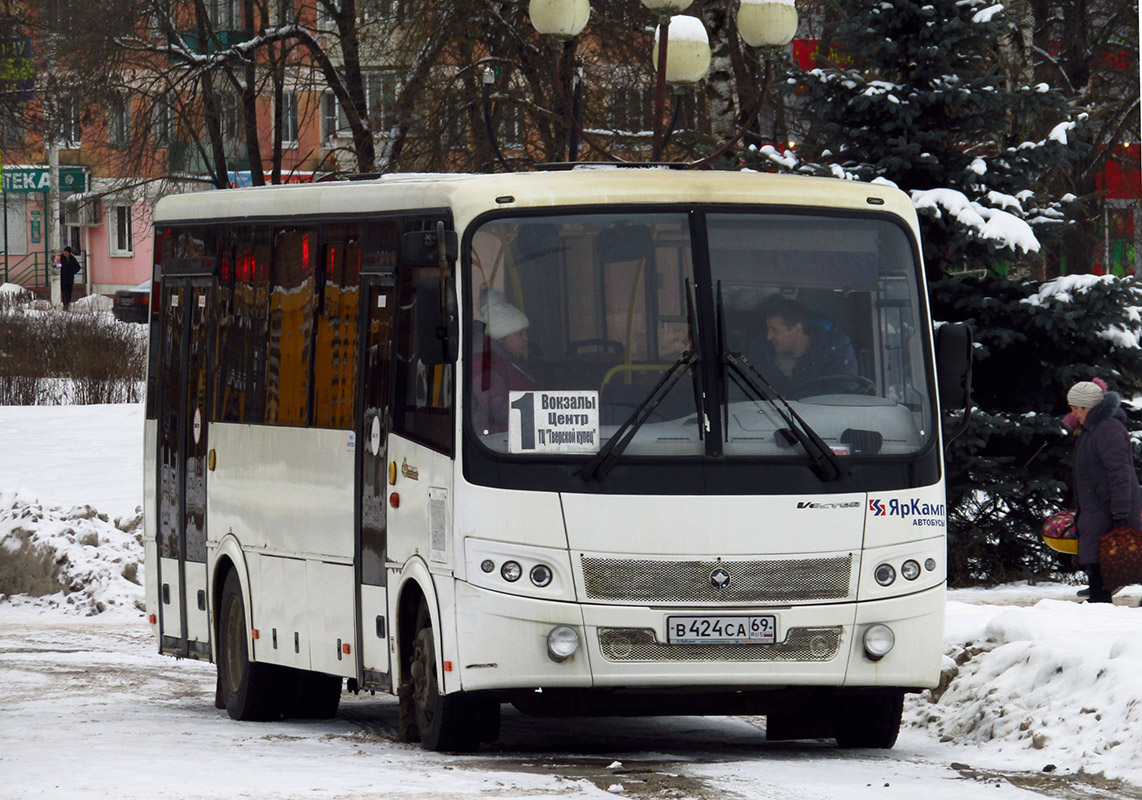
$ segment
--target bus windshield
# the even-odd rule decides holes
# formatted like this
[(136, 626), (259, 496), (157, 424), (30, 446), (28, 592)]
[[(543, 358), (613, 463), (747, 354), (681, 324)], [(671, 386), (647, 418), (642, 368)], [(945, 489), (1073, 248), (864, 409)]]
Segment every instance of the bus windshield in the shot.
[(477, 439), (492, 452), (522, 457), (595, 454), (617, 436), (626, 457), (804, 458), (812, 455), (801, 426), (833, 456), (857, 458), (915, 454), (926, 447), (934, 434), (915, 246), (905, 228), (886, 217), (772, 212), (708, 210), (548, 214), (491, 218), (473, 230), (467, 254), (467, 419)]

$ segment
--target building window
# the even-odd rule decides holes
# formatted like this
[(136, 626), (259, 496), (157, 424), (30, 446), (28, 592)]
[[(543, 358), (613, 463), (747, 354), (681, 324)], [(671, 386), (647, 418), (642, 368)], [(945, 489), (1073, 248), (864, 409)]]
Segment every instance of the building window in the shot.
[(157, 37), (165, 36), (174, 29), (172, 13), (172, 0), (151, 0), (148, 16), (150, 33)]
[(130, 146), (131, 133), (130, 114), (130, 105), (129, 100), (126, 96), (118, 95), (111, 100), (108, 109), (108, 142), (112, 147), (121, 148), (126, 148)]
[(55, 139), (57, 146), (63, 149), (78, 149), (81, 145), (81, 104), (76, 96), (63, 96), (49, 104), (50, 112), (55, 119)]
[[(276, 19), (278, 25), (287, 25), (295, 23), (299, 21), (299, 10), (295, 0), (277, 0), (274, 10)], [(319, 11), (323, 4), (321, 0), (317, 0), (317, 4)]]
[(116, 205), (111, 208), (110, 221), (110, 256), (133, 256), (132, 206), (128, 205)]
[(171, 108), (164, 99), (157, 99), (152, 106), (151, 113), (151, 126), (152, 140), (155, 147), (168, 147), (171, 140), (171, 123), (172, 119)]
[(298, 112), (298, 95), (294, 92), (283, 92), (282, 97), (282, 102), (279, 110), (277, 123), (279, 127), (284, 148), (298, 148), (299, 119)]
[(646, 85), (633, 85), (617, 88), (611, 92), (611, 125), (618, 130), (637, 133), (651, 131), (654, 99), (654, 87)]
[(0, 145), (12, 147), (23, 147), (25, 143), (25, 106), (22, 102), (8, 107), (0, 107)]
[(241, 0), (206, 0), (205, 5), (208, 19), (215, 31), (236, 31), (243, 29), (242, 20)]
[(399, 86), (398, 74), (394, 71), (375, 71), (364, 74), (370, 121), (373, 132), (378, 135), (388, 135), (396, 123), (395, 107)]
[(70, 35), (75, 22), (77, 0), (45, 0), (43, 11), (43, 18), (46, 23), (46, 27), (53, 33), (63, 36)]
[(405, 18), (404, 3), (399, 0), (358, 0), (358, 15), (363, 22), (381, 21), (400, 22)]
[(331, 91), (322, 95), (322, 141), (328, 141), (341, 135), (342, 129), (341, 121), (343, 117), (340, 111), (340, 105), (335, 95)]
[(244, 115), (241, 98), (238, 94), (230, 93), (221, 96), (219, 104), (219, 124), (225, 153), (228, 158), (241, 158), (245, 152), (245, 136)]

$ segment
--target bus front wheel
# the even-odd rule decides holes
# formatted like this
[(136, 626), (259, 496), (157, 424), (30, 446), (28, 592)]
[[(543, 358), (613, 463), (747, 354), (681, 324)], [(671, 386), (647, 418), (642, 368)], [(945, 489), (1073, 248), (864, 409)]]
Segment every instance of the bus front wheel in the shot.
[[(423, 606), (419, 609), (413, 638), (407, 690), (411, 700), (411, 710), (421, 744), (427, 749), (435, 751), (469, 752), (476, 749), (490, 727), (484, 718), (491, 710), (487, 703), (462, 693), (442, 694), (438, 683), (435, 638), (427, 607)], [(406, 704), (402, 703), (402, 713), (406, 713)], [(498, 704), (494, 708), (498, 720)]]
[(235, 720), (266, 721), (278, 719), (282, 713), (279, 669), (271, 665), (255, 663), (249, 659), (246, 617), (240, 582), (236, 573), (232, 570), (225, 579), (220, 607), (218, 647), (218, 686), (222, 701), (230, 717)]

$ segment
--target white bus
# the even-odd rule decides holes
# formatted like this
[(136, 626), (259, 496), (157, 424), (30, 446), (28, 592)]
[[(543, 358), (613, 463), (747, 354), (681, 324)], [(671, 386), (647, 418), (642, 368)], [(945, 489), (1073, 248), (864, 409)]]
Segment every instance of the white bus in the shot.
[[(905, 693), (936, 685), (940, 672), (946, 575), (945, 501), (937, 387), (962, 404), (968, 345), (955, 325), (931, 330), (915, 212), (905, 194), (886, 186), (742, 173), (580, 167), (568, 171), (504, 175), (407, 175), (374, 180), (201, 193), (167, 198), (158, 203), (146, 415), (146, 573), (149, 616), (161, 652), (218, 664), (217, 704), (238, 720), (333, 716), (343, 687), (398, 694), (401, 737), (432, 749), (469, 750), (498, 736), (501, 704), (546, 715), (766, 714), (768, 739), (834, 737), (841, 746), (893, 746)], [(934, 351), (952, 353), (938, 379)]]

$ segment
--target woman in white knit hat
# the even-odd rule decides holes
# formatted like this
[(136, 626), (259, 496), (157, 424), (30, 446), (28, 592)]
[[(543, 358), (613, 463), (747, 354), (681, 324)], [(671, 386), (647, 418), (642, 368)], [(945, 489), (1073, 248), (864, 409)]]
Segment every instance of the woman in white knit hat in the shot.
[(1127, 419), (1118, 394), (1090, 381), (1083, 381), (1072, 386), (1067, 395), (1067, 402), (1079, 423), (1074, 452), (1072, 485), (1077, 507), (1076, 525), (1079, 539), (1079, 563), (1088, 573), (1090, 581), (1090, 602), (1110, 603), (1114, 587), (1104, 587), (1099, 564), (1100, 537), (1112, 529), (1128, 526), (1138, 529), (1142, 523), (1142, 494), (1135, 469), (1132, 446), (1126, 425)]
[(474, 402), (473, 421), (478, 433), (487, 434), (506, 431), (508, 426), (508, 399), (510, 391), (523, 391), (535, 388), (527, 369), (528, 337), (529, 320), (526, 315), (496, 292), (486, 289), (478, 303), (483, 320), (484, 335), (475, 340), (472, 377)]

